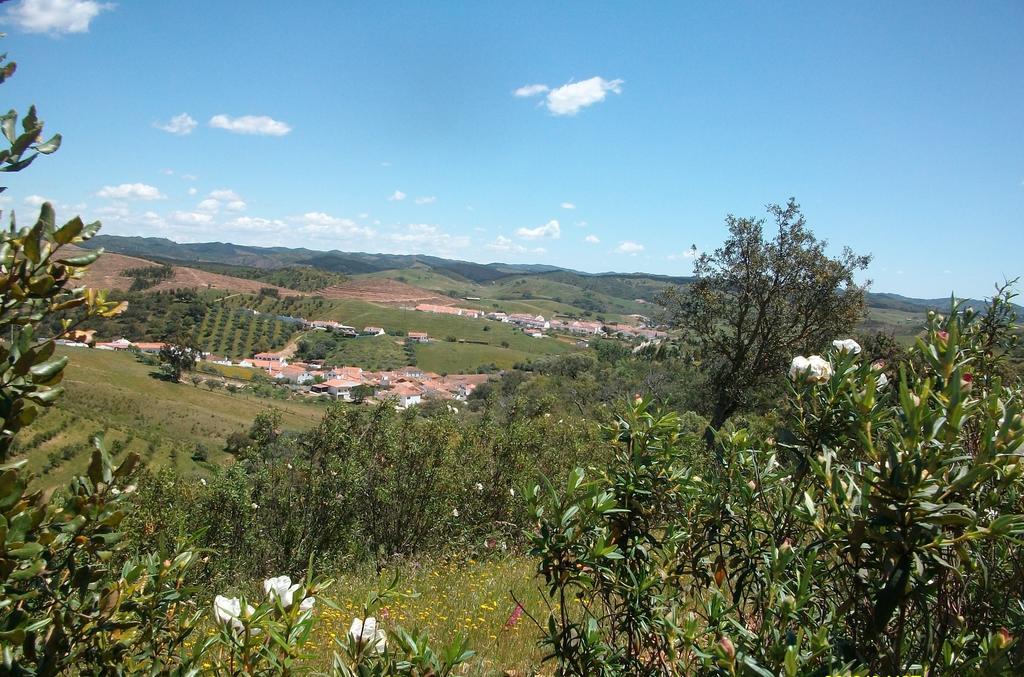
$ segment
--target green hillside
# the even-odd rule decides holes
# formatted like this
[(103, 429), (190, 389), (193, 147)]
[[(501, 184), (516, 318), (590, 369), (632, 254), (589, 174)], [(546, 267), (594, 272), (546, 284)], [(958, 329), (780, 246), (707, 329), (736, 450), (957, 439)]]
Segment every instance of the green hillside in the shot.
[(96, 350), (58, 348), (58, 353), (70, 356), (63, 383), (68, 394), (29, 426), (19, 439), (15, 458), (28, 458), (28, 466), (48, 484), (62, 484), (87, 464), (90, 451), (89, 438), (101, 432), (109, 449), (118, 457), (136, 450), (152, 468), (172, 465), (187, 474), (204, 473), (203, 465), (191, 459), (196, 444), (202, 444), (208, 452), (210, 463), (225, 463), (230, 457), (223, 449), (228, 434), (247, 431), (256, 412), (272, 407), (282, 412), (282, 423), (286, 429), (297, 430), (309, 428), (321, 417), (323, 410), (320, 405), (298, 401), (271, 401), (239, 393), (231, 394), (222, 389), (214, 391), (188, 384), (174, 384), (155, 378), (155, 369), (141, 363), (128, 353)]
[[(417, 366), (436, 371), (472, 373), (484, 365), (495, 364), (503, 368), (534, 357), (577, 350), (574, 344), (552, 338), (534, 339), (511, 325), (492, 321), (420, 312), (354, 300), (330, 300), (311, 298), (292, 298), (280, 299), (239, 295), (224, 299), (225, 307), (253, 307), (261, 312), (337, 321), (361, 329), (366, 326), (381, 326), (390, 334), (405, 334), (411, 331), (427, 333), (437, 341), (449, 344), (445, 349), (434, 344), (416, 347)], [(367, 356), (363, 345), (385, 346), (383, 341), (367, 344), (365, 338), (338, 339), (339, 345), (349, 346), (337, 355), (355, 357), (361, 353), (368, 358), (366, 363), (348, 362), (359, 366), (371, 367), (388, 357), (379, 351)], [(314, 340), (314, 336), (307, 334), (307, 340)]]

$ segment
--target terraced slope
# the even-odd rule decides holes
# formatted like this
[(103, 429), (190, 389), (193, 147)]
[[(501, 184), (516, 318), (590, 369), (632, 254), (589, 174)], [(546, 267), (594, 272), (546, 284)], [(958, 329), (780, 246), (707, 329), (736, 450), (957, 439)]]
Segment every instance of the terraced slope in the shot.
[(314, 294), (329, 299), (342, 299), (359, 300), (375, 303), (394, 305), (404, 305), (424, 303), (447, 305), (454, 303), (453, 299), (425, 289), (391, 279), (377, 278), (360, 278), (319, 290)]
[[(209, 289), (256, 294), (262, 289), (270, 287), (276, 289), (280, 296), (302, 296), (304, 292), (274, 286), (254, 280), (239, 278), (182, 266), (172, 266), (173, 276), (150, 288), (153, 291), (180, 289)], [(88, 270), (84, 279), (86, 286), (102, 289), (126, 291), (131, 287), (134, 278), (125, 275), (125, 271), (135, 268), (144, 268), (161, 265), (145, 259), (106, 252)], [(72, 252), (77, 248), (69, 247)]]

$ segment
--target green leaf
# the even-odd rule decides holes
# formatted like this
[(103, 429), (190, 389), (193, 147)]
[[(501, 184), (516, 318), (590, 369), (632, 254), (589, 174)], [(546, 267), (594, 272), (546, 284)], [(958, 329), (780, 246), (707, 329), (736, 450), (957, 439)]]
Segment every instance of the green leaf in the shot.
[(85, 226), (80, 217), (76, 216), (59, 229), (55, 231), (54, 238), (57, 243), (62, 245), (70, 243), (81, 233)]
[(33, 578), (43, 571), (46, 562), (42, 559), (34, 559), (28, 567), (16, 570), (10, 574), (9, 578), (16, 581), (24, 581)]
[(30, 372), (34, 378), (41, 381), (50, 379), (55, 375), (59, 373), (64, 369), (68, 362), (68, 356), (62, 356), (62, 357), (31, 366)]
[(58, 263), (74, 267), (84, 267), (89, 265), (96, 261), (100, 254), (100, 252), (93, 250), (88, 253), (77, 256), (58, 259)]
[(56, 134), (47, 141), (36, 144), (35, 150), (43, 154), (51, 154), (60, 148), (62, 140), (61, 134)]
[(16, 127), (17, 119), (17, 114), (15, 110), (11, 110), (0, 119), (0, 126), (9, 143), (14, 143), (17, 137)]
[(8, 550), (7, 555), (16, 559), (29, 559), (37, 556), (45, 549), (39, 542), (30, 542), (20, 547)]

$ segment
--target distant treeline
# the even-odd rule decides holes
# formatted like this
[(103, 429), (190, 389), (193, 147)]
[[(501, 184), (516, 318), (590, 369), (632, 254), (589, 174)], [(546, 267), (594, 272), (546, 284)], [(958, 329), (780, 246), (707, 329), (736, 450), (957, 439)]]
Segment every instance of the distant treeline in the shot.
[(168, 265), (156, 265), (152, 266), (129, 268), (124, 270), (123, 275), (134, 279), (130, 287), (130, 291), (139, 291), (151, 288), (164, 281), (172, 278), (174, 274), (172, 266)]
[(301, 266), (272, 269), (214, 263), (201, 262), (189, 265), (192, 267), (211, 272), (254, 280), (276, 286), (299, 291), (313, 292), (323, 288), (344, 283), (348, 278), (344, 275), (338, 273), (311, 267)]

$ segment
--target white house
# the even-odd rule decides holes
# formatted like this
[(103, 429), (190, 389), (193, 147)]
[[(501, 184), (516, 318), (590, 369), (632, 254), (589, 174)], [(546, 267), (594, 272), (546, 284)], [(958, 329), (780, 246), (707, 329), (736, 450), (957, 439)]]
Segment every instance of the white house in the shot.
[(397, 383), (391, 390), (387, 392), (387, 396), (396, 397), (398, 406), (402, 408), (406, 408), (418, 404), (422, 401), (422, 390), (417, 386), (410, 383)]
[(312, 393), (325, 394), (335, 398), (350, 401), (352, 400), (351, 390), (360, 385), (359, 381), (340, 379), (331, 379), (318, 384), (314, 384), (310, 389)]

